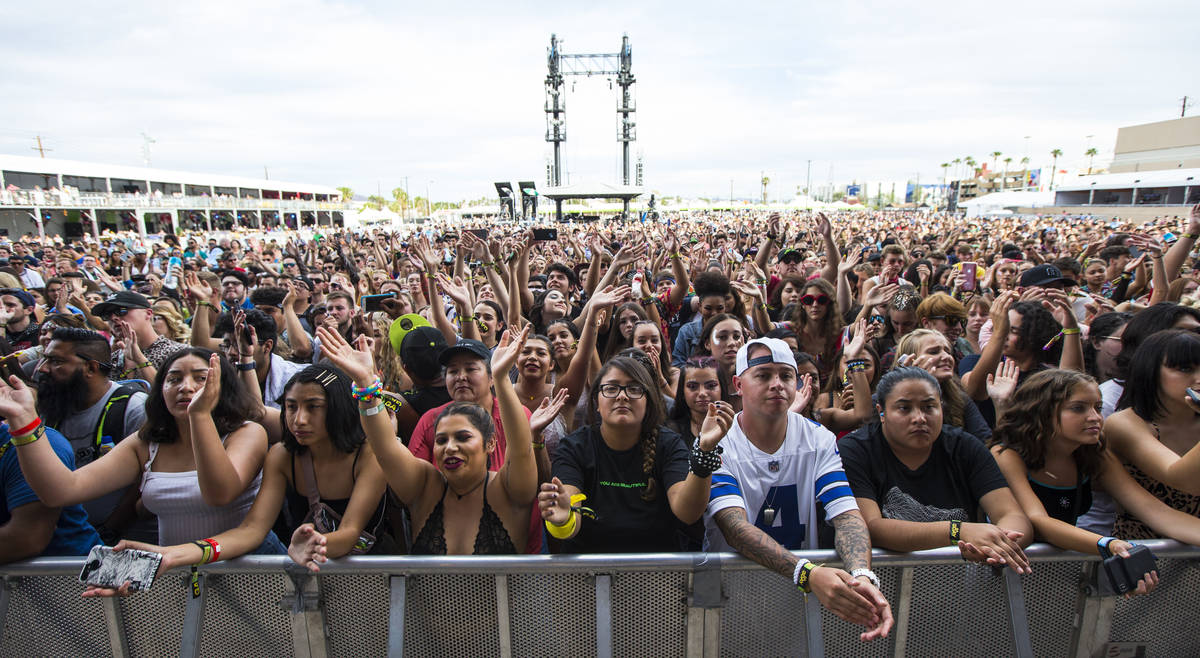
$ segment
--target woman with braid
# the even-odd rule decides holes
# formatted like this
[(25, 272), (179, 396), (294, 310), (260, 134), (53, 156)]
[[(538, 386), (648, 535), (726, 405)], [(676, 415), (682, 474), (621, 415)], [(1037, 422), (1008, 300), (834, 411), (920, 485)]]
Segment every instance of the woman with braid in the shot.
[(733, 409), (725, 402), (710, 403), (698, 436), (689, 448), (677, 434), (661, 424), (666, 419), (656, 381), (643, 365), (630, 358), (617, 356), (603, 366), (591, 386), (589, 415), (596, 421), (563, 438), (554, 457), (552, 482), (543, 484), (537, 500), (549, 534), (564, 540), (563, 552), (576, 553), (655, 552), (681, 550), (682, 528), (701, 519), (709, 498), (712, 472), (720, 465), (718, 444), (732, 423)]

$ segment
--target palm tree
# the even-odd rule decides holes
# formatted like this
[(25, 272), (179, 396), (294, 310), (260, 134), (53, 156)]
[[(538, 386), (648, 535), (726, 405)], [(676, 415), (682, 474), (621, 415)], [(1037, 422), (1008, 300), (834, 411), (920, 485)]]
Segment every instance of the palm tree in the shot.
[(1022, 176), (1023, 178), (1021, 188), (1025, 188), (1027, 185), (1029, 180), (1028, 171), (1028, 166), (1030, 162), (1030, 158), (1026, 156), (1021, 159), (1020, 164), (1021, 162), (1022, 167)]
[[(403, 218), (405, 218), (407, 210), (410, 205), (410, 201), (409, 196), (403, 187), (398, 187), (391, 190), (393, 201), (389, 206)], [(398, 205), (399, 210), (395, 210)]]
[(340, 192), (343, 202), (349, 202), (353, 199), (354, 193), (352, 188), (343, 186), (335, 188)]
[(967, 156), (964, 160), (964, 163), (970, 172), (971, 178), (975, 178), (975, 170), (977, 163), (975, 159), (971, 156)]
[(960, 177), (960, 166), (962, 162), (962, 158), (955, 158), (952, 162), (953, 166), (954, 165), (956, 177)]
[(995, 151), (990, 154), (993, 159), (993, 165), (992, 169), (993, 173), (997, 165), (996, 164), (997, 159), (1003, 154), (999, 151)]
[(1006, 189), (1007, 174), (1010, 164), (1013, 159), (1012, 157), (1006, 157), (1002, 160), (1005, 162), (1005, 166), (1001, 183), (1001, 188), (1002, 190)]
[(1049, 153), (1053, 156), (1052, 169), (1052, 174), (1050, 182), (1050, 190), (1053, 190), (1055, 175), (1056, 175), (1057, 167), (1056, 168), (1057, 159), (1063, 155), (1061, 149), (1055, 148)]
[(1098, 154), (1098, 150), (1093, 147), (1088, 149), (1085, 153), (1089, 158), (1089, 163), (1088, 172), (1089, 176), (1092, 172), (1092, 164), (1094, 157)]
[(770, 178), (764, 175), (763, 175), (761, 179), (762, 199), (762, 204), (766, 205), (767, 199), (767, 187), (770, 182)]

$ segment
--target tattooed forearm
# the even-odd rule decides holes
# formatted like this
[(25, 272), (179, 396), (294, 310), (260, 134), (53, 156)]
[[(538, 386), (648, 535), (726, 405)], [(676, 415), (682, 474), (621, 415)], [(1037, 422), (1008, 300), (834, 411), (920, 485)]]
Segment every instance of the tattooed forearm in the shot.
[(865, 521), (857, 511), (847, 511), (832, 519), (835, 530), (835, 549), (842, 560), (846, 571), (870, 567), (871, 547), (869, 531)]
[(791, 552), (783, 547), (759, 528), (749, 523), (743, 509), (731, 507), (721, 510), (715, 515), (714, 519), (729, 544), (742, 555), (763, 566), (790, 579), (792, 578), (797, 559)]

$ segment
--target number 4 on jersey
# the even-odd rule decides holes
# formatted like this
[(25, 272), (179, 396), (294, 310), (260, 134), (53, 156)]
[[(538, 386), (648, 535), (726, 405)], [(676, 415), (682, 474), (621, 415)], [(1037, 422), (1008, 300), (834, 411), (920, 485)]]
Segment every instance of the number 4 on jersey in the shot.
[[(754, 524), (786, 548), (796, 550), (802, 548), (806, 533), (806, 526), (800, 522), (799, 507), (796, 484), (769, 488), (758, 512)], [(766, 521), (766, 511), (770, 508), (776, 511), (771, 523)]]

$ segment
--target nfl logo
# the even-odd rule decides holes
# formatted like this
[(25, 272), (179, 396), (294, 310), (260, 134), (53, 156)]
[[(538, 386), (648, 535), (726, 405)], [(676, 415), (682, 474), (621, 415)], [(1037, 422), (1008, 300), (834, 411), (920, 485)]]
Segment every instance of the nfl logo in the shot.
[(778, 472), (780, 468), (780, 462), (777, 460), (773, 460), (769, 462), (768, 467), (770, 472)]

